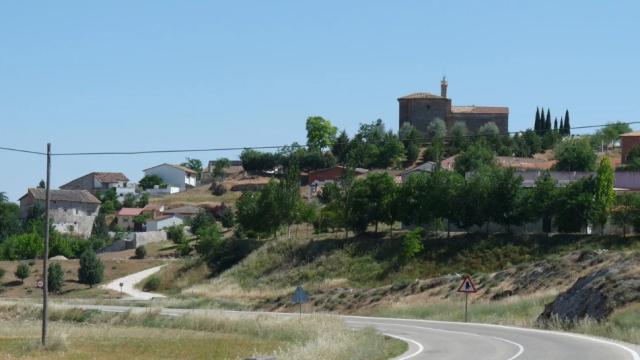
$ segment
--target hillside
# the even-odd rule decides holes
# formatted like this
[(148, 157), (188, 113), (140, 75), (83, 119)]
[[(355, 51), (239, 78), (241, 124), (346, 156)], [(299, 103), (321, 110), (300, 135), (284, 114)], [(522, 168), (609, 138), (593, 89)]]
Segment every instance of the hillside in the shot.
[[(577, 321), (572, 328), (640, 343), (640, 333), (623, 330), (610, 323), (640, 304), (640, 290), (628, 281), (637, 277), (640, 271), (636, 265), (640, 257), (640, 242), (638, 238), (601, 237), (576, 235), (540, 236), (515, 236), (503, 235), (487, 238), (470, 235), (450, 238), (431, 238), (424, 241), (424, 250), (414, 259), (401, 261), (399, 251), (400, 233), (393, 237), (368, 235), (349, 239), (331, 238), (309, 241), (303, 239), (271, 241), (255, 251), (236, 266), (217, 277), (184, 289), (180, 298), (198, 298), (197, 305), (204, 306), (259, 309), (273, 311), (291, 311), (290, 296), (295, 285), (301, 285), (310, 293), (310, 303), (306, 305), (306, 311), (322, 311), (385, 316), (428, 318), (446, 320), (462, 320), (463, 297), (456, 291), (463, 273), (472, 273), (480, 292), (471, 296), (473, 321), (479, 321), (530, 326), (568, 326), (566, 322), (554, 322), (552, 318), (540, 316), (555, 299), (570, 298), (581, 307), (577, 316), (572, 316), (572, 307), (554, 304), (558, 316)], [(603, 302), (595, 304), (574, 299), (588, 299), (598, 284), (589, 287), (591, 294), (574, 289), (577, 280), (593, 277), (603, 271), (622, 268), (626, 271), (608, 275), (610, 289), (624, 289), (629, 290), (612, 292), (612, 297), (602, 296)], [(597, 326), (574, 327), (594, 319), (604, 320)], [(634, 317), (625, 326), (635, 328), (640, 325), (640, 319)], [(594, 317), (599, 312), (606, 316)]]

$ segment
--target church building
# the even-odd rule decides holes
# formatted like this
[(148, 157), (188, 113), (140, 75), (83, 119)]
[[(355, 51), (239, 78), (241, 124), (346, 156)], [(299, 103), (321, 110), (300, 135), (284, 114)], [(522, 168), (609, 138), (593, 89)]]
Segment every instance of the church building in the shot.
[(448, 84), (446, 78), (443, 78), (441, 82), (441, 92), (439, 96), (434, 94), (421, 92), (412, 94), (398, 98), (399, 106), (399, 129), (406, 122), (412, 125), (426, 135), (429, 124), (438, 118), (443, 120), (449, 130), (457, 122), (463, 122), (466, 126), (470, 134), (476, 133), (481, 126), (491, 122), (496, 124), (501, 133), (508, 133), (508, 125), (509, 107), (481, 106), (452, 106), (452, 100), (447, 97), (447, 90)]

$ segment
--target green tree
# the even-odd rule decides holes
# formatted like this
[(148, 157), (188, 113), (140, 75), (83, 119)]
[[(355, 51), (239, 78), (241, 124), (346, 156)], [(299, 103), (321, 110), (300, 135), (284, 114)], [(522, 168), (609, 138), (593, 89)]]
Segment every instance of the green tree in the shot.
[(580, 139), (566, 139), (558, 144), (555, 149), (555, 158), (557, 162), (555, 166), (555, 170), (570, 171), (593, 171), (595, 168), (596, 156), (592, 149), (590, 141), (588, 138), (582, 138)]
[(402, 242), (402, 252), (403, 260), (406, 261), (413, 259), (418, 254), (423, 251), (424, 247), (422, 241), (422, 235), (423, 229), (420, 227), (416, 227), (415, 229), (406, 233)]
[(198, 180), (201, 179), (202, 172), (203, 168), (203, 165), (201, 160), (187, 157), (185, 162), (182, 163), (181, 166), (188, 168), (196, 172), (196, 177)]
[(564, 120), (564, 135), (566, 136), (571, 135), (571, 128), (569, 114), (568, 110), (566, 110)]
[(91, 287), (96, 284), (102, 282), (104, 273), (104, 265), (92, 249), (88, 249), (80, 256), (79, 260), (78, 279), (80, 283), (89, 285)]
[(550, 129), (551, 131), (551, 118), (550, 109), (547, 109), (546, 121), (545, 122), (544, 128), (545, 132), (549, 132)]
[(543, 231), (547, 233), (551, 232), (552, 217), (555, 213), (557, 193), (557, 182), (551, 175), (549, 171), (545, 171), (536, 179), (535, 186), (532, 190), (530, 199), (531, 203), (529, 205), (531, 216), (535, 218), (542, 219)]
[(491, 218), (491, 213), (490, 209), (493, 205), (489, 196), (492, 186), (491, 168), (484, 168), (474, 174), (466, 180), (456, 195), (454, 205), (457, 209), (454, 220), (459, 225), (467, 229), (475, 225), (481, 227), (489, 222)]
[(322, 150), (332, 145), (335, 140), (337, 132), (337, 128), (331, 124), (331, 122), (319, 116), (307, 117), (306, 123), (307, 139), (307, 145), (310, 150)]
[(49, 265), (48, 270), (47, 285), (48, 283), (48, 291), (52, 293), (58, 293), (62, 290), (64, 279), (64, 273), (60, 263), (54, 262)]
[(142, 193), (139, 197), (137, 203), (136, 202), (136, 207), (141, 208), (143, 208), (149, 204), (149, 194), (147, 193)]
[(509, 230), (511, 226), (515, 226), (520, 225), (527, 220), (526, 211), (526, 199), (522, 190), (522, 177), (516, 174), (514, 168), (492, 168), (488, 174), (492, 180), (489, 189), (488, 199), (491, 205), (487, 207), (491, 221), (504, 226)]
[(184, 225), (180, 224), (176, 225), (173, 225), (166, 228), (165, 229), (165, 230), (167, 234), (167, 238), (176, 244), (178, 244), (182, 243), (185, 239), (186, 238), (184, 230)]
[(594, 219), (596, 223), (600, 225), (602, 235), (604, 232), (604, 227), (607, 221), (612, 208), (615, 202), (616, 197), (614, 189), (614, 171), (609, 159), (607, 157), (603, 157), (597, 169), (596, 184), (596, 189), (594, 199), (594, 206), (595, 210)]
[(43, 239), (41, 235), (35, 232), (30, 232), (17, 235), (13, 235), (9, 237), (2, 243), (0, 248), (2, 251), (2, 257), (7, 260), (14, 260), (33, 259), (41, 255), (43, 251)]
[(456, 157), (454, 167), (456, 171), (462, 175), (464, 175), (468, 172), (476, 171), (485, 166), (494, 166), (496, 163), (495, 153), (490, 149), (478, 143), (474, 143), (465, 151), (460, 154)]
[(213, 174), (214, 178), (218, 180), (223, 180), (225, 177), (225, 169), (229, 168), (231, 163), (230, 163), (229, 159), (222, 157), (224, 158), (218, 158), (215, 163), (214, 165)]
[(450, 140), (451, 148), (451, 153), (458, 153), (467, 149), (468, 143), (468, 130), (466, 124), (463, 122), (457, 121), (451, 129), (451, 142)]
[(578, 232), (592, 222), (594, 213), (594, 196), (596, 185), (596, 180), (592, 177), (587, 177), (579, 180), (567, 186), (559, 191), (556, 209), (556, 223), (560, 232)]
[(427, 137), (430, 139), (440, 139), (445, 137), (447, 132), (446, 124), (441, 118), (436, 118), (428, 124), (427, 129)]
[(405, 150), (403, 145), (399, 138), (393, 132), (389, 131), (384, 136), (382, 144), (379, 148), (378, 159), (375, 164), (376, 167), (385, 169), (391, 167), (395, 168), (400, 166), (401, 163), (406, 160), (405, 156)]
[(41, 189), (45, 189), (46, 187), (46, 185), (45, 181), (41, 179), (40, 182), (39, 182), (37, 187)]
[(350, 140), (345, 130), (343, 130), (332, 145), (331, 151), (337, 160), (337, 162), (341, 164), (345, 164), (346, 162), (349, 149), (349, 144)]
[(24, 262), (21, 262), (18, 266), (14, 274), (16, 278), (20, 279), (22, 284), (24, 284), (24, 280), (30, 276), (31, 272), (30, 268), (28, 264)]
[(244, 192), (236, 202), (236, 219), (237, 223), (242, 230), (249, 233), (249, 235), (258, 235), (261, 231), (260, 221), (261, 219), (258, 206), (259, 193), (255, 192)]
[(221, 214), (221, 224), (226, 228), (232, 228), (235, 224), (235, 218), (233, 210), (229, 206), (225, 206), (222, 211)]
[(374, 173), (367, 176), (364, 180), (364, 184), (367, 189), (368, 199), (367, 213), (368, 223), (375, 225), (375, 232), (378, 233), (378, 224), (381, 223), (391, 224), (398, 218), (394, 212), (393, 206), (394, 194), (396, 190), (396, 185), (393, 177), (386, 173)]
[(146, 190), (149, 189), (153, 189), (156, 185), (161, 188), (168, 186), (166, 184), (160, 176), (156, 175), (146, 175), (139, 182), (139, 186), (143, 188), (142, 189)]
[(626, 237), (626, 230), (629, 225), (634, 224), (638, 224), (640, 221), (640, 197), (636, 194), (632, 193), (630, 194), (626, 193), (618, 197), (617, 200), (616, 205), (612, 208), (611, 213), (612, 222), (616, 225), (622, 228), (623, 233), (623, 237)]
[(193, 234), (197, 234), (201, 228), (204, 228), (216, 222), (214, 218), (208, 211), (200, 211), (190, 222), (190, 229)]
[(136, 198), (134, 194), (130, 193), (126, 194), (123, 201), (122, 206), (126, 208), (132, 208), (136, 206)]
[(538, 107), (536, 107), (535, 121), (534, 126), (534, 130), (536, 133), (540, 131), (541, 128), (540, 123), (540, 111)]
[(19, 233), (21, 228), (20, 211), (20, 207), (16, 204), (7, 201), (6, 195), (2, 192), (0, 192), (0, 242), (8, 237)]
[(498, 127), (494, 122), (490, 122), (483, 125), (479, 128), (478, 133), (481, 139), (485, 140), (489, 144), (494, 144), (497, 142), (498, 136), (500, 132)]

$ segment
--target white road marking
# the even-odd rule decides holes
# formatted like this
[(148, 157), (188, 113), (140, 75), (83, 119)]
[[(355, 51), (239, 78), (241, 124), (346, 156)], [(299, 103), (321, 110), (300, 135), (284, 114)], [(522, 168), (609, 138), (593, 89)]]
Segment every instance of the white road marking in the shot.
[(516, 342), (502, 338), (493, 336), (487, 336), (479, 334), (461, 331), (447, 330), (443, 329), (439, 329), (422, 326), (402, 324), (376, 323), (377, 322), (358, 322), (361, 324), (386, 325), (408, 327), (427, 330), (444, 333), (448, 333), (462, 335), (480, 337), (486, 337), (494, 339), (500, 341), (508, 343), (517, 347), (518, 349), (517, 353), (505, 360), (513, 360), (519, 357), (524, 351), (524, 347), (520, 344)]
[(418, 346), (418, 350), (411, 354), (405, 356), (397, 357), (399, 358), (394, 358), (394, 360), (406, 360), (414, 357), (418, 355), (424, 351), (424, 349), (423, 345), (416, 341), (411, 339), (396, 335), (385, 333), (384, 334), (384, 335), (398, 339), (402, 341), (409, 342), (410, 342)]

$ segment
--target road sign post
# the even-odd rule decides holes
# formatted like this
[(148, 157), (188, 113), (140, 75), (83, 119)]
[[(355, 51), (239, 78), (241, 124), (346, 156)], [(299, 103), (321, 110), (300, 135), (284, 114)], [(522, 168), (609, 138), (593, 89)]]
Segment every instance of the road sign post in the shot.
[(466, 275), (463, 280), (457, 291), (459, 292), (463, 292), (465, 294), (464, 321), (465, 323), (468, 322), (468, 297), (469, 293), (473, 293), (477, 292), (477, 289), (473, 281), (469, 275)]
[(292, 297), (292, 302), (293, 304), (297, 304), (299, 305), (299, 309), (300, 317), (302, 314), (302, 304), (308, 302), (308, 296), (305, 292), (301, 286), (298, 286), (294, 292), (293, 296)]
[(120, 289), (120, 296), (122, 299), (123, 295), (123, 285), (125, 285), (121, 282), (119, 283)]

